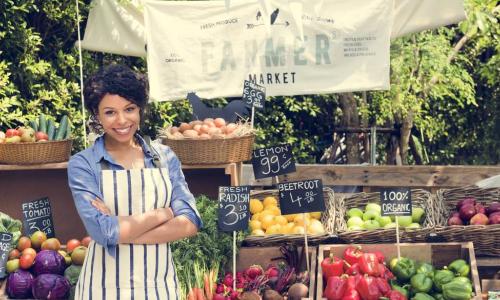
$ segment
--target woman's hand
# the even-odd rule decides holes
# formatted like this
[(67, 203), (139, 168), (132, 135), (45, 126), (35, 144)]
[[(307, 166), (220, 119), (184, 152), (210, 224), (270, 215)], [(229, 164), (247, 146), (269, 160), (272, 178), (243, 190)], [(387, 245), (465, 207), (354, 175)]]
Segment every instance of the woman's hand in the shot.
[(109, 208), (105, 205), (103, 201), (97, 198), (93, 200), (92, 200), (91, 204), (98, 210), (104, 214), (109, 215), (111, 215), (111, 212)]

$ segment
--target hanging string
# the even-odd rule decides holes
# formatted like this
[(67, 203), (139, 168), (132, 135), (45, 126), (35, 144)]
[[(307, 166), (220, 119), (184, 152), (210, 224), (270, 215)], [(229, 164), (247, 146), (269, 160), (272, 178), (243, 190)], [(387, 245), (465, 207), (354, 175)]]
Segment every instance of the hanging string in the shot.
[(83, 93), (84, 86), (83, 79), (83, 64), (82, 53), (81, 42), (80, 23), (79, 4), (79, 0), (75, 0), (76, 4), (77, 22), (78, 43), (79, 57), (80, 80), (81, 106), (82, 104), (82, 118), (83, 136), (84, 146), (86, 149), (87, 145), (87, 137), (86, 124), (85, 119), (86, 121), (85, 106), (85, 101)]

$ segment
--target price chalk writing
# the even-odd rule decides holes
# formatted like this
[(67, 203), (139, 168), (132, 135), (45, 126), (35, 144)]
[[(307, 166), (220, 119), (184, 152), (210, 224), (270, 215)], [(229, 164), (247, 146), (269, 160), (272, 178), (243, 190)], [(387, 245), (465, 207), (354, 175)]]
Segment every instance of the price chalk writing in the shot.
[(251, 108), (253, 106), (259, 109), (263, 109), (264, 108), (265, 96), (266, 91), (264, 87), (247, 80), (244, 81), (244, 86), (243, 90), (242, 99), (245, 103), (246, 106)]
[(313, 179), (311, 180), (302, 181), (279, 183), (278, 185), (280, 205), (280, 208), (283, 215), (300, 213), (311, 212), (320, 212), (325, 210), (325, 205), (323, 195), (323, 187), (321, 179)]
[(380, 198), (382, 210), (382, 216), (388, 216), (392, 215), (397, 216), (412, 216), (411, 194), (411, 190), (408, 188), (389, 188), (383, 189), (380, 193)]
[(275, 146), (253, 150), (252, 163), (255, 178), (258, 179), (276, 176), (290, 173), (296, 171), (295, 163), (290, 144), (284, 144)]
[(248, 228), (249, 216), (250, 186), (233, 186), (229, 187), (221, 186), (219, 188), (218, 226), (221, 231), (232, 231), (245, 230)]
[(50, 203), (49, 199), (46, 197), (40, 199), (28, 202), (22, 204), (23, 222), (24, 235), (31, 236), (34, 232), (38, 231), (42, 231), (46, 234), (49, 239), (55, 237), (55, 233), (53, 225), (52, 212)]
[(11, 249), (12, 235), (11, 233), (4, 232), (0, 232), (0, 278), (3, 278), (7, 276), (6, 268), (6, 264), (8, 260), (8, 256)]

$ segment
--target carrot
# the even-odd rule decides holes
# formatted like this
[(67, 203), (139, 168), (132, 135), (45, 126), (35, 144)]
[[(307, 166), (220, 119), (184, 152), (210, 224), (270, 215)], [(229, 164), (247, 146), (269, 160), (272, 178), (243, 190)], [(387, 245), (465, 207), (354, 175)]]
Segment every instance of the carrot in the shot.
[(187, 300), (197, 300), (195, 296), (194, 290), (192, 287), (189, 291), (188, 295), (187, 296)]
[(207, 300), (204, 295), (202, 289), (198, 287), (197, 287), (193, 288), (193, 290), (195, 295), (195, 299), (198, 300)]
[(211, 286), (212, 286), (209, 280), (209, 274), (205, 273), (204, 276), (204, 286), (205, 294), (207, 298), (207, 300), (212, 300), (213, 296), (213, 294), (211, 290)]

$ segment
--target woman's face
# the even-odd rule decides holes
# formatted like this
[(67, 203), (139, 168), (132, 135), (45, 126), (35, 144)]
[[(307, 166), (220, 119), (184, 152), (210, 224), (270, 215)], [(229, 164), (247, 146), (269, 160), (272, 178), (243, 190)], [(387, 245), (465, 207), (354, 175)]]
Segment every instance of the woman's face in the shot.
[(120, 143), (126, 143), (131, 141), (140, 124), (140, 108), (134, 103), (118, 95), (110, 94), (106, 94), (99, 103), (98, 108), (98, 119), (108, 137)]

